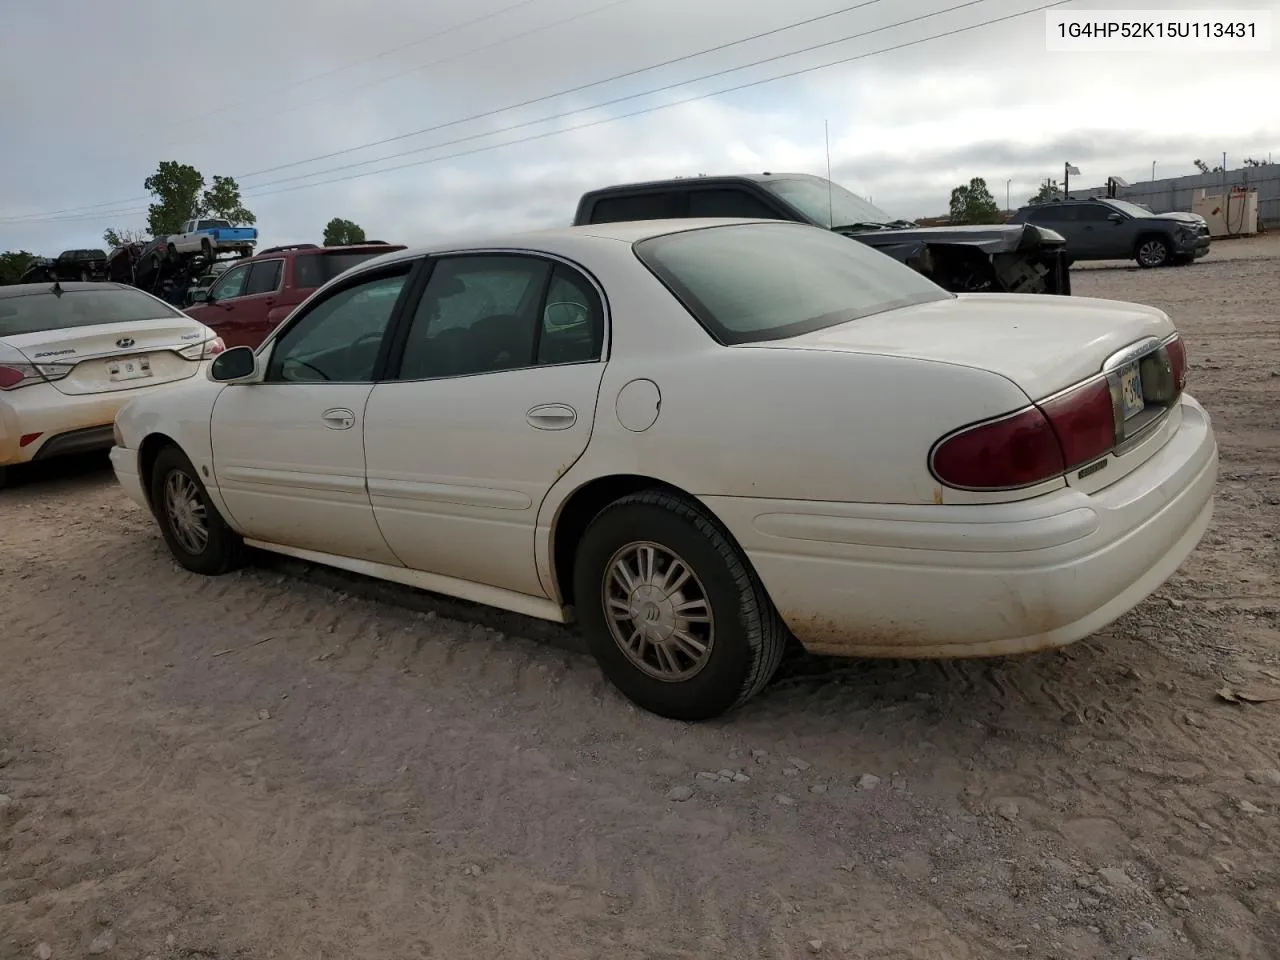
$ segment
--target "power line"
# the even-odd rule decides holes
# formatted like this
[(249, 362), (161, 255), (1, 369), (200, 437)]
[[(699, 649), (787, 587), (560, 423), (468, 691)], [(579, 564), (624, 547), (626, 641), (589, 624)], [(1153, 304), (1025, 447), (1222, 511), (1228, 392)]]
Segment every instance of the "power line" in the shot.
[[(884, 0), (861, 0), (859, 2), (825, 14), (813, 17), (644, 67), (635, 69), (535, 98), (376, 141), (263, 169), (234, 175), (237, 181), (271, 172), (328, 159), (490, 117), (512, 110), (519, 109), (676, 64), (812, 24), (884, 2)], [(93, 210), (149, 201), (150, 197), (136, 197), (127, 199), (49, 211), (48, 216)], [(0, 222), (15, 222), (21, 218), (0, 218)], [(309, 175), (316, 176), (333, 171), (318, 171)], [(30, 214), (31, 218), (41, 214)]]
[(885, 0), (860, 0), (862, 1), (829, 13), (809, 18), (736, 40), (731, 41), (645, 67), (635, 69), (553, 93), (455, 120), (442, 123), (303, 160), (283, 164), (239, 175), (237, 179), (248, 178), (322, 160), (331, 159), (376, 146), (381, 146), (514, 110), (520, 109), (669, 66), (813, 24), (878, 4)]
[[(1031, 8), (897, 44), (752, 81), (611, 117), (603, 118), (568, 127), (433, 158), (429, 158), (382, 169), (349, 174), (339, 177), (267, 191), (256, 196), (268, 196), (397, 171), (403, 169), (440, 162), (543, 139), (655, 112), (811, 73), (878, 55), (965, 33), (1067, 4), (1075, 0), (1055, 0)], [(47, 222), (94, 219), (96, 216), (53, 218), (28, 222)], [(972, 0), (960, 8), (983, 0)], [(950, 10), (943, 10), (933, 14), (937, 16)], [(113, 215), (125, 216), (123, 211)], [(593, 107), (576, 112), (585, 112)]]
[(844, 43), (960, 10), (986, 3), (991, 0), (965, 0), (960, 3), (941, 10), (815, 44), (796, 50), (705, 74), (691, 79), (678, 81), (644, 91), (619, 97), (586, 107), (512, 125), (493, 131), (488, 131), (380, 157), (332, 167), (326, 170), (294, 175), (246, 187), (246, 191), (258, 190), (262, 188), (350, 169), (367, 166), (444, 147), (452, 146), (576, 115), (589, 110), (598, 110), (696, 83)]
[(892, 52), (935, 40), (953, 36), (1074, 2), (1074, 0), (1055, 0), (1015, 13), (988, 19), (975, 24), (820, 64), (694, 96), (568, 127), (433, 158), (429, 158), (378, 170), (362, 172), (310, 183), (296, 185), (262, 193), (254, 196), (268, 196), (376, 175), (463, 157), (594, 127), (659, 111), (815, 72), (888, 52)]

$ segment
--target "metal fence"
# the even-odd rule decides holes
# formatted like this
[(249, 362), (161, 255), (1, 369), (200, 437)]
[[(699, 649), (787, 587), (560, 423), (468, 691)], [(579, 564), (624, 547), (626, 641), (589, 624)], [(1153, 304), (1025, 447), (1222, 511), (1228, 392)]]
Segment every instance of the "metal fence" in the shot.
[[(1257, 167), (1245, 167), (1234, 170), (1135, 183), (1117, 190), (1117, 198), (1146, 204), (1154, 212), (1191, 211), (1193, 200), (1203, 188), (1209, 195), (1224, 194), (1236, 186), (1258, 191), (1258, 216), (1260, 225), (1270, 229), (1280, 228), (1280, 164), (1269, 164)], [(1070, 190), (1073, 197), (1097, 197), (1106, 195), (1105, 187)]]

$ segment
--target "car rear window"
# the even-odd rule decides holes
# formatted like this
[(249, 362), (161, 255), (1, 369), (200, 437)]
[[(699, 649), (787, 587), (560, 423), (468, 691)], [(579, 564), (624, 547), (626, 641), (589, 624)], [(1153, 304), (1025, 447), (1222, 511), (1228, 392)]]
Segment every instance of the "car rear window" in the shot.
[(713, 337), (725, 344), (749, 343), (790, 337), (902, 307), (952, 298), (951, 294), (915, 270), (858, 241), (814, 226), (784, 223), (759, 223), (712, 227), (667, 234), (638, 242), (634, 248), (640, 260), (666, 285)]
[(302, 288), (313, 288), (321, 286), (352, 267), (391, 251), (383, 249), (359, 252), (327, 253), (306, 254), (297, 256), (295, 262), (295, 286)]
[(129, 323), (143, 320), (186, 316), (178, 311), (132, 288), (92, 290), (70, 290), (57, 294), (47, 291), (0, 298), (0, 337), (12, 336), (100, 324)]

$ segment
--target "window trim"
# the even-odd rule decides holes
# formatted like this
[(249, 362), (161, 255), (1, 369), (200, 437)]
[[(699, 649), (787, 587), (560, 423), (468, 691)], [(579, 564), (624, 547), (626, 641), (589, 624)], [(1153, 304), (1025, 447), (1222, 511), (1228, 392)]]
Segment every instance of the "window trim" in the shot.
[[(381, 382), (401, 384), (439, 382), (479, 376), (492, 376), (534, 369), (545, 369), (608, 362), (611, 349), (611, 316), (609, 300), (600, 281), (585, 265), (566, 256), (548, 251), (506, 247), (483, 247), (441, 251), (426, 256), (412, 293), (412, 302), (398, 316)], [(441, 260), (460, 257), (483, 257), (488, 256), (519, 256), (551, 262), (551, 267), (539, 301), (545, 311), (546, 296), (557, 265), (562, 265), (586, 279), (596, 298), (600, 309), (601, 337), (600, 355), (596, 359), (542, 364), (534, 362), (527, 366), (501, 370), (412, 379), (400, 379), (399, 375), (414, 316), (437, 265)], [(543, 324), (538, 322), (538, 338)]]
[(284, 257), (268, 257), (260, 260), (256, 259), (248, 264), (250, 277), (255, 268), (265, 263), (277, 262), (281, 264), (275, 288), (270, 290), (252, 293), (243, 293), (237, 299), (274, 295), (280, 293), (283, 288), (286, 265)]
[[(245, 282), (247, 283), (249, 272), (253, 264), (247, 263), (245, 264), (237, 264), (222, 272), (218, 279), (210, 288), (210, 293), (229, 275), (238, 269), (244, 269), (245, 273)], [(213, 301), (217, 303), (236, 301), (244, 298), (245, 294), (242, 292), (236, 295), (220, 299)], [(243, 291), (243, 284), (240, 290)]]
[[(411, 301), (416, 305), (415, 292), (420, 275), (424, 270), (425, 256), (399, 260), (343, 277), (331, 286), (318, 290), (274, 331), (255, 351), (263, 372), (261, 384), (310, 386), (347, 385), (374, 385), (387, 379), (388, 365), (395, 337), (407, 305)], [(267, 375), (279, 341), (322, 305), (353, 287), (404, 273), (406, 279), (394, 305), (380, 344), (371, 379), (354, 381), (289, 381), (268, 379)]]

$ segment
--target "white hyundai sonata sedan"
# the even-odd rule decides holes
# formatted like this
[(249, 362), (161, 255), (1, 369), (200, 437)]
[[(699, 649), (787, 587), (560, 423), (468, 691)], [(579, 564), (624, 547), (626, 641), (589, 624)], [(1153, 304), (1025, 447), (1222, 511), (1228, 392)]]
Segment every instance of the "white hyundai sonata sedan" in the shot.
[(210, 328), (137, 288), (117, 283), (72, 282), (63, 284), (48, 282), (0, 286), (0, 485), (9, 467), (35, 460), (112, 447), (116, 411), (128, 400), (196, 374), (202, 361), (216, 355), (224, 345)]
[(351, 269), (309, 297), (256, 351), (234, 347), (213, 360), (207, 378), (131, 403), (120, 413), (113, 466), (128, 495), (153, 511), (170, 550), (188, 570), (217, 575), (239, 564), (247, 545), (581, 627), (606, 676), (632, 701), (667, 718), (706, 719), (742, 703), (766, 685), (792, 636), (811, 651), (852, 656), (939, 657), (1010, 654), (1063, 646), (1104, 627), (1154, 591), (1195, 547), (1211, 518), (1218, 449), (1205, 410), (1185, 392), (1186, 350), (1167, 314), (1148, 306), (1074, 297), (951, 294), (881, 252), (816, 227), (768, 221), (679, 219), (570, 228), (390, 254)]

